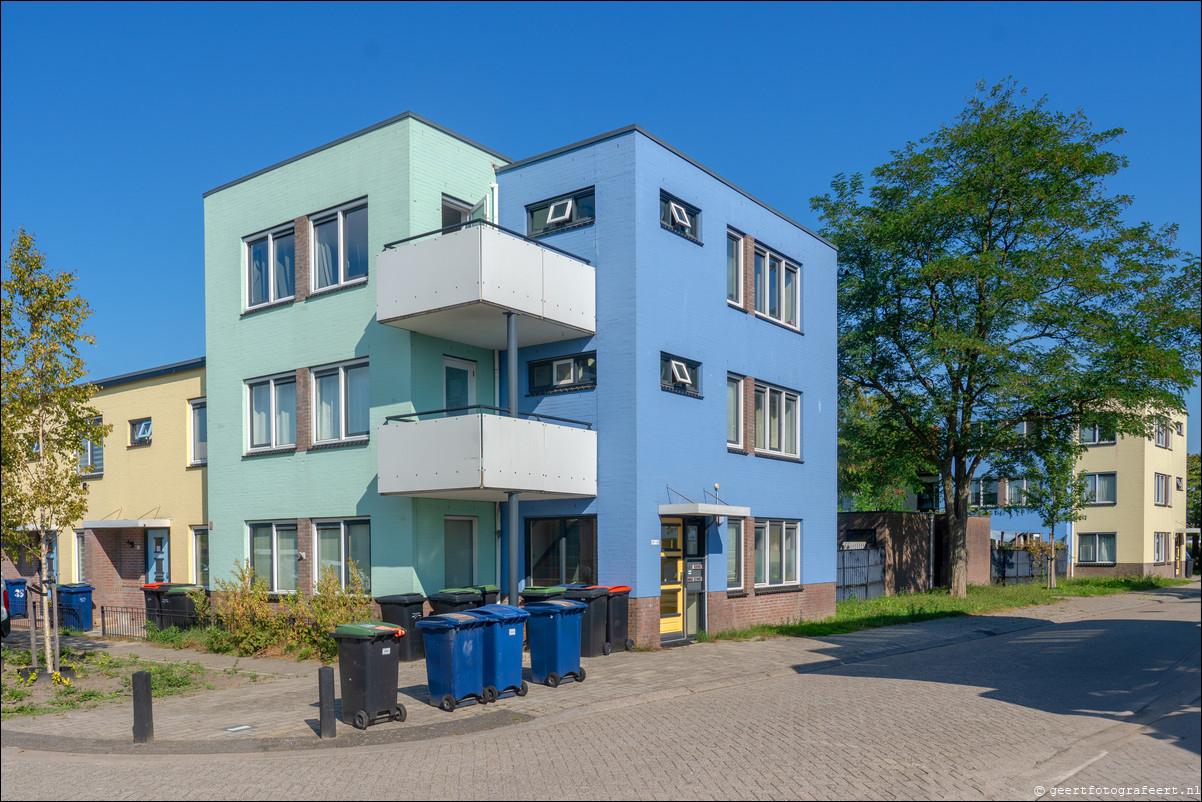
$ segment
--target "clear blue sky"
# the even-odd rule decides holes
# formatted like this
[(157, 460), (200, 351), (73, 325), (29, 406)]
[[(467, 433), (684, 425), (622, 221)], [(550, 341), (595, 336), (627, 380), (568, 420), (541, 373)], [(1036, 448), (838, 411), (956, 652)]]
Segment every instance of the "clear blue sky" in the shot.
[[(1180, 223), (1180, 246), (1200, 253), (1200, 4), (1194, 3), (685, 4), (499, 3), (75, 4), (4, 2), (2, 8), (2, 208), (0, 222), (6, 239), (21, 225), (32, 232), (54, 266), (78, 271), (80, 292), (91, 301), (98, 345), (86, 354), (94, 379), (204, 354), (202, 192), (409, 109), (516, 159), (636, 122), (796, 220), (817, 227), (807, 199), (826, 190), (834, 173), (871, 170), (897, 148), (956, 115), (979, 78), (992, 82), (1011, 76), (1059, 109), (1082, 108), (1099, 128), (1125, 127), (1119, 149), (1131, 162), (1111, 188), (1135, 195), (1132, 218)], [(1198, 451), (1202, 420), (1197, 389), (1191, 396), (1190, 452)]]

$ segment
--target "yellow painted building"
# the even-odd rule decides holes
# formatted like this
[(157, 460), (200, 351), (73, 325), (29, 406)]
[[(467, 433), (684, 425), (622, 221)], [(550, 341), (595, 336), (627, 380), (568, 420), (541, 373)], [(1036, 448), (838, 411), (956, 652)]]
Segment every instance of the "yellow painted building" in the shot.
[(1187, 418), (1179, 416), (1159, 428), (1153, 438), (1116, 437), (1099, 430), (1083, 430), (1082, 439), (1089, 447), (1078, 463), (1095, 500), (1084, 518), (1074, 525), (1076, 576), (1129, 574), (1173, 576), (1179, 560), (1184, 559), (1180, 535), (1186, 527)]
[(100, 380), (92, 404), (113, 429), (102, 444), (84, 443), (79, 462), (89, 489), (86, 519), (60, 533), (56, 559), (60, 583), (85, 582), (92, 585), (94, 605), (143, 606), (142, 583), (160, 581), (207, 583), (207, 409), (205, 403), (205, 362), (202, 358)]

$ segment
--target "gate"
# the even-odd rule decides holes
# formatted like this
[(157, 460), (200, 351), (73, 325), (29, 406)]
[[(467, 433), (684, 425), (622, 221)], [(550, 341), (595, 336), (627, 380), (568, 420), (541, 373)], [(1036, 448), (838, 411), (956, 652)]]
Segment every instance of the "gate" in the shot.
[(842, 549), (837, 552), (836, 595), (837, 602), (853, 599), (871, 599), (885, 595), (884, 569), (885, 563), (885, 548)]

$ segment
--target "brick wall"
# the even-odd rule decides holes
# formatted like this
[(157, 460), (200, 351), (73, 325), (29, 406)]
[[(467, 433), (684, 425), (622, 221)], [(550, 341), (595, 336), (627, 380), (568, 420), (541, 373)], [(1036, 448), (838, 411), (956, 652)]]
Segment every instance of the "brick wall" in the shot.
[(755, 242), (754, 238), (748, 235), (744, 235), (742, 245), (743, 277), (743, 291), (742, 306), (744, 311), (750, 314), (754, 314), (754, 264)]
[(754, 454), (755, 432), (754, 406), (755, 402), (755, 381), (753, 377), (748, 376), (743, 379), (741, 384), (742, 390), (742, 452), (748, 454)]
[(658, 648), (660, 644), (660, 600), (658, 596), (650, 597), (629, 598), (629, 635), (634, 641), (637, 646), (647, 648)]
[(122, 529), (84, 530), (84, 581), (93, 586), (93, 603), (97, 608), (103, 606), (144, 607), (145, 599), (141, 586), (146, 582), (146, 531), (140, 528)]
[(309, 234), (310, 230), (307, 216), (302, 216), (295, 219), (294, 226), (294, 237), (295, 263), (294, 268), (295, 298), (297, 302), (304, 301), (309, 295), (310, 281)]
[(306, 367), (296, 369), (296, 452), (308, 451), (312, 443), (311, 379), (311, 371)]

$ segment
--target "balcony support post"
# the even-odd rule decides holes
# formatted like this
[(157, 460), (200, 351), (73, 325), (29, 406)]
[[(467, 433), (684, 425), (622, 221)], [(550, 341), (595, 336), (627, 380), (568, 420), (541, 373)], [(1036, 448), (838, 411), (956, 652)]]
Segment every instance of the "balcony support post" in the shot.
[[(518, 492), (508, 492), (508, 564), (507, 591), (509, 604), (517, 607), (519, 599), (518, 590), (520, 566)], [(506, 314), (507, 322), (507, 340), (506, 344), (508, 413), (509, 417), (516, 418), (518, 414), (518, 335), (517, 331), (518, 313), (509, 310)]]

